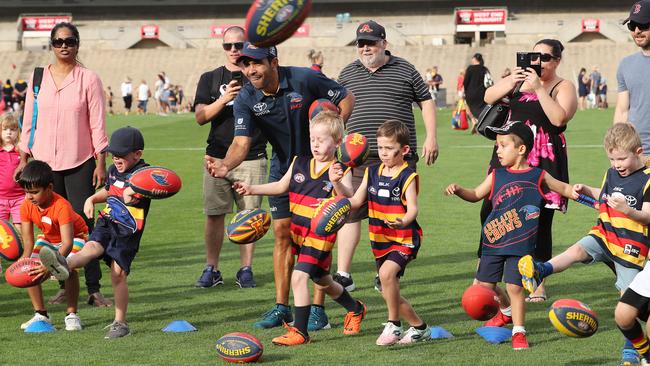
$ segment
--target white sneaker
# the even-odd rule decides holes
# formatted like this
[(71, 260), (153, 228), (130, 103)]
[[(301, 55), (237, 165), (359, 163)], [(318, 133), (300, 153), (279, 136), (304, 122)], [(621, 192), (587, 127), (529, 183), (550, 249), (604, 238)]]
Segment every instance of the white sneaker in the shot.
[(430, 326), (423, 330), (419, 330), (411, 326), (404, 334), (401, 339), (398, 343), (401, 344), (407, 344), (414, 343), (431, 340), (431, 331)]
[(82, 327), (81, 322), (79, 316), (75, 313), (71, 313), (65, 317), (65, 330), (68, 331), (77, 331), (82, 330)]
[(376, 341), (376, 344), (380, 346), (387, 346), (392, 345), (396, 343), (401, 339), (403, 330), (402, 327), (399, 327), (390, 322), (387, 322), (382, 333)]
[(50, 324), (52, 324), (50, 318), (42, 315), (38, 313), (34, 313), (34, 315), (31, 319), (24, 323), (22, 323), (20, 328), (24, 330), (28, 327), (33, 323), (39, 321), (44, 321)]

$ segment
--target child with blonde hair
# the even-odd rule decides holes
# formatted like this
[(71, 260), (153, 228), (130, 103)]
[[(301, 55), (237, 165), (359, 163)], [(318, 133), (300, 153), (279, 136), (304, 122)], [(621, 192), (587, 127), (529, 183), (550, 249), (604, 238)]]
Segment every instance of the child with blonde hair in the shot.
[(14, 115), (8, 113), (0, 116), (1, 137), (2, 147), (0, 150), (0, 219), (6, 220), (10, 219), (19, 231), (21, 221), (20, 212), (20, 206), (25, 196), (25, 192), (16, 181), (14, 173), (20, 161), (20, 154), (17, 146), (20, 138), (20, 130), (18, 121)]

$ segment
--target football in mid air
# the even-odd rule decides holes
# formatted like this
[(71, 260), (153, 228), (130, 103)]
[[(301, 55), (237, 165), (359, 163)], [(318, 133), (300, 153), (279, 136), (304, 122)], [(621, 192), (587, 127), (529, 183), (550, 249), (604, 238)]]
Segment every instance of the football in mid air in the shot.
[(249, 9), (246, 18), (245, 26), (246, 32), (246, 38), (254, 45), (260, 47), (268, 47), (276, 45), (291, 37), (302, 24), (305, 19), (308, 15), (312, 5), (312, 0), (255, 0)]

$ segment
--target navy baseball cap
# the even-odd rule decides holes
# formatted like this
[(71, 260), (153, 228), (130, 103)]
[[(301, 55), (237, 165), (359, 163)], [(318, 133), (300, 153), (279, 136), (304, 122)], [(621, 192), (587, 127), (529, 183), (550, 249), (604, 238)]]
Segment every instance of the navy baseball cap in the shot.
[(493, 139), (496, 139), (496, 135), (507, 135), (512, 134), (517, 136), (522, 139), (527, 149), (527, 154), (532, 150), (534, 143), (534, 135), (530, 127), (522, 122), (518, 121), (512, 121), (501, 127), (496, 127), (488, 126), (486, 129), (486, 137), (489, 137), (487, 129), (493, 133)]
[(127, 126), (114, 131), (110, 140), (108, 151), (115, 156), (124, 156), (131, 152), (145, 149), (144, 148), (144, 138), (139, 130), (131, 126)]
[(630, 11), (629, 17), (623, 21), (623, 25), (631, 21), (640, 24), (650, 24), (650, 0), (642, 0), (635, 3), (632, 7)]
[(372, 20), (370, 20), (359, 25), (356, 32), (356, 40), (368, 40), (372, 41), (385, 40), (386, 38), (385, 28), (379, 24)]
[(277, 58), (277, 50), (275, 46), (267, 47), (258, 47), (249, 42), (245, 42), (243, 49), (241, 50), (241, 54), (237, 60), (237, 62), (241, 62), (245, 58), (247, 58), (259, 61), (268, 58)]

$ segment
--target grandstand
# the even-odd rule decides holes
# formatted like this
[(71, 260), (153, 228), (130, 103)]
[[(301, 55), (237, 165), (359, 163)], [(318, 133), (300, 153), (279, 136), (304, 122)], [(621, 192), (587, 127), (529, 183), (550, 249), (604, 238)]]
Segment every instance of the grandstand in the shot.
[[(574, 81), (579, 67), (599, 66), (601, 73), (609, 80), (610, 100), (615, 96), (615, 72), (619, 59), (637, 49), (631, 41), (627, 29), (619, 23), (627, 16), (628, 5), (620, 1), (591, 0), (589, 13), (585, 14), (583, 1), (509, 1), (506, 8), (496, 1), (373, 1), (371, 8), (368, 1), (316, 0), (313, 11), (300, 33), (280, 46), (280, 63), (286, 65), (308, 66), (307, 52), (311, 47), (323, 50), (326, 58), (324, 72), (335, 78), (341, 69), (356, 58), (356, 49), (353, 45), (356, 26), (371, 17), (386, 27), (390, 51), (411, 61), (421, 73), (435, 64), (445, 79), (443, 86), (453, 90), (459, 70), (465, 67), (473, 53), (480, 52), (495, 77), (515, 63), (515, 52), (529, 50), (535, 41), (544, 38), (559, 38), (566, 46), (565, 56), (559, 74)], [(225, 26), (242, 23), (249, 1), (243, 0), (218, 1), (194, 0), (181, 1), (163, 0), (18, 0), (0, 3), (0, 79), (27, 79), (35, 66), (47, 64), (52, 56), (47, 50), (47, 31), (25, 39), (20, 15), (28, 13), (50, 16), (54, 14), (69, 14), (81, 32), (80, 58), (84, 65), (98, 72), (105, 84), (117, 91), (122, 80), (128, 75), (137, 83), (144, 78), (151, 86), (158, 71), (165, 71), (174, 84), (183, 85), (187, 96), (192, 94), (201, 73), (223, 63), (219, 34)], [(488, 9), (495, 6), (504, 10), (503, 24), (492, 28), (481, 25), (470, 28), (460, 26), (456, 20), (455, 8)], [(337, 21), (336, 15), (344, 12), (351, 14), (345, 22)], [(452, 103), (454, 93), (449, 91), (447, 102)]]

